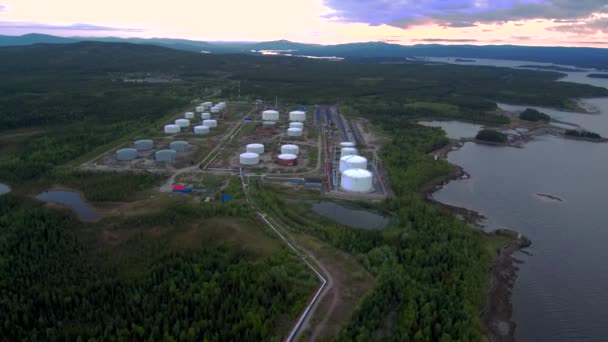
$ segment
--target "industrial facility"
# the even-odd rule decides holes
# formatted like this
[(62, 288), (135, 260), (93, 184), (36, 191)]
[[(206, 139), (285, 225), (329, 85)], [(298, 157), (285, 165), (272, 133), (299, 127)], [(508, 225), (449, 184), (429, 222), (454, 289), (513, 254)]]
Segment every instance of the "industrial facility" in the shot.
[(129, 148), (124, 148), (117, 151), (116, 152), (116, 159), (119, 161), (129, 161), (133, 160), (138, 157), (137, 156), (137, 152), (138, 153), (137, 149)]
[(135, 148), (139, 151), (148, 151), (153, 149), (154, 147), (154, 143), (152, 140), (146, 139), (141, 139), (143, 140), (138, 140), (134, 142), (134, 144)]

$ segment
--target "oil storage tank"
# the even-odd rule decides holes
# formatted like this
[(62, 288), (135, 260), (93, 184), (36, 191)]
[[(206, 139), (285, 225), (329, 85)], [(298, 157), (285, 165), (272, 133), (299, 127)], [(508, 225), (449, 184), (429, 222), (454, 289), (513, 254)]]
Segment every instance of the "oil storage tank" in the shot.
[(266, 110), (262, 112), (262, 120), (265, 121), (278, 121), (279, 119), (279, 112), (275, 110)]
[(340, 145), (341, 148), (348, 147), (355, 147), (355, 143), (351, 142), (341, 142)]
[(259, 163), (259, 154), (255, 153), (248, 152), (240, 154), (240, 164), (245, 165), (255, 165)]
[(175, 142), (171, 142), (169, 146), (171, 150), (173, 150), (177, 152), (183, 152), (187, 150), (189, 146), (189, 143), (185, 141), (173, 141)]
[(163, 150), (160, 150), (155, 153), (155, 160), (158, 162), (171, 162), (175, 161), (176, 157), (177, 154), (175, 150), (167, 149)]
[(208, 120), (203, 120), (202, 125), (205, 126), (212, 128), (218, 127), (217, 126), (217, 120), (211, 119), (206, 119)]
[(190, 120), (186, 119), (178, 119), (176, 120), (175, 121), (175, 125), (179, 126), (181, 128), (185, 128), (190, 126)]
[(201, 106), (197, 106), (195, 109), (196, 112), (201, 112), (205, 111), (205, 107)]
[(137, 156), (137, 149), (131, 148), (122, 148), (124, 149), (117, 150), (116, 153), (116, 159), (119, 161), (127, 161), (134, 160)]
[(206, 120), (206, 119), (210, 119), (211, 118), (211, 114), (208, 112), (203, 112), (205, 113), (201, 113), (201, 119)]
[(220, 110), (220, 107), (216, 106), (212, 106), (214, 107), (211, 107), (210, 111), (212, 114), (216, 114), (220, 112), (221, 108)]
[(358, 153), (357, 149), (352, 147), (343, 147), (341, 150), (341, 157), (353, 155), (357, 155)]
[(181, 130), (180, 126), (171, 124), (172, 125), (165, 125), (164, 128), (164, 132), (167, 134), (175, 134), (180, 132)]
[(291, 121), (295, 121), (302, 122), (306, 120), (306, 114), (304, 111), (300, 111), (298, 110), (296, 111), (291, 111), (289, 114), (289, 120)]
[(185, 112), (184, 115), (185, 119), (193, 119), (194, 117), (194, 113), (192, 112)]
[(342, 190), (350, 192), (360, 193), (364, 193), (369, 192), (373, 189), (373, 185), (372, 181), (373, 177), (372, 173), (366, 170), (362, 169), (350, 169), (343, 172), (340, 183)]
[(194, 134), (197, 134), (202, 135), (207, 134), (210, 132), (210, 128), (206, 126), (199, 125), (194, 127)]
[(137, 150), (141, 151), (145, 151), (150, 150), (154, 148), (154, 142), (151, 140), (145, 139), (141, 139), (143, 140), (138, 140), (134, 142), (134, 145)]
[(291, 128), (298, 128), (302, 129), (304, 128), (304, 124), (301, 122), (291, 122), (289, 126)]
[(253, 144), (248, 144), (246, 147), (246, 151), (252, 153), (260, 154), (264, 153), (264, 146), (263, 144), (255, 143), (251, 143)]
[(278, 157), (277, 162), (279, 165), (286, 166), (293, 166), (297, 165), (297, 156), (293, 154), (280, 154)]
[(343, 172), (349, 169), (361, 169), (366, 170), (368, 162), (367, 158), (361, 156), (355, 155), (347, 155), (349, 156), (344, 156), (340, 158), (340, 162), (339, 171)]
[(277, 125), (276, 124), (276, 122), (274, 121), (263, 121), (263, 126), (269, 127)]
[(286, 144), (281, 146), (281, 154), (289, 154), (298, 155), (299, 153), (299, 148), (297, 145), (291, 144)]
[(287, 130), (288, 136), (297, 137), (302, 136), (303, 132), (302, 129), (298, 128), (290, 128)]

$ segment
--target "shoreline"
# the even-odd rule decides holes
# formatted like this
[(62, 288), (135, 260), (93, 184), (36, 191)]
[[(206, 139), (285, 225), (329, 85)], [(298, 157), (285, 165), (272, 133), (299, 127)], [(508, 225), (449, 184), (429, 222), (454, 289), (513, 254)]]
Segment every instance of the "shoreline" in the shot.
[[(451, 171), (449, 175), (434, 180), (420, 190), (424, 200), (445, 212), (453, 214), (466, 223), (478, 229), (485, 235), (489, 237), (501, 235), (511, 237), (509, 242), (497, 250), (494, 260), (490, 268), (490, 281), (485, 296), (485, 302), (480, 314), (483, 329), (487, 338), (491, 341), (510, 342), (515, 340), (516, 323), (512, 321), (512, 313), (513, 309), (511, 299), (513, 287), (516, 281), (519, 261), (513, 255), (517, 252), (531, 245), (531, 241), (521, 234), (507, 229), (496, 229), (490, 232), (483, 229), (480, 222), (486, 217), (478, 212), (470, 209), (449, 205), (435, 200), (432, 195), (453, 180), (469, 179), (471, 177), (461, 166), (450, 163)], [(451, 140), (449, 144), (431, 153), (431, 154), (446, 159), (449, 152), (458, 150), (465, 144), (461, 141)]]

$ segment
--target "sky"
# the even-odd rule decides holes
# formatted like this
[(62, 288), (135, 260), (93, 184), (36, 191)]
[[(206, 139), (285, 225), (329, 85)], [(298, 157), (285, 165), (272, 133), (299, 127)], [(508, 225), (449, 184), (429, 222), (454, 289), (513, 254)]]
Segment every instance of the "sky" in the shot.
[(266, 41), (284, 39), (306, 43), (335, 44), (355, 42), (378, 41), (407, 45), (429, 43), (452, 44), (506, 44), (548, 46), (587, 46), (608, 48), (608, 0), (231, 0), (197, 1), (175, 0), (166, 2), (141, 0), (0, 0), (0, 35), (18, 35), (35, 32), (63, 36), (99, 36), (180, 38), (209, 41)]

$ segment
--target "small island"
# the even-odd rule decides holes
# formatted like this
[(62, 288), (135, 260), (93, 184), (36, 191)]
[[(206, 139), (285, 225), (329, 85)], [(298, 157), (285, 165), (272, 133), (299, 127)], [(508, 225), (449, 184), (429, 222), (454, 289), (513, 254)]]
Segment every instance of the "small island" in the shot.
[(498, 131), (490, 129), (484, 129), (480, 131), (479, 131), (475, 138), (477, 141), (485, 142), (503, 144), (508, 142), (508, 138), (507, 135)]
[(552, 65), (521, 65), (517, 67), (519, 68), (534, 69), (550, 71), (565, 72), (577, 72), (582, 71), (579, 69), (563, 67)]
[(596, 142), (605, 141), (607, 140), (597, 133), (581, 130), (577, 130), (571, 129), (573, 130), (566, 130), (564, 134), (568, 137), (576, 139), (592, 141)]
[(545, 121), (547, 122), (551, 120), (550, 116), (537, 110), (529, 108), (526, 109), (526, 110), (521, 113), (520, 112), (519, 118), (522, 120), (530, 121), (534, 122)]
[(604, 74), (592, 73), (593, 74), (588, 74), (587, 77), (591, 78), (608, 79), (608, 74)]
[(476, 62), (476, 60), (472, 59), (468, 59), (458, 58), (454, 60), (456, 61), (454, 62), (465, 62), (469, 63)]

